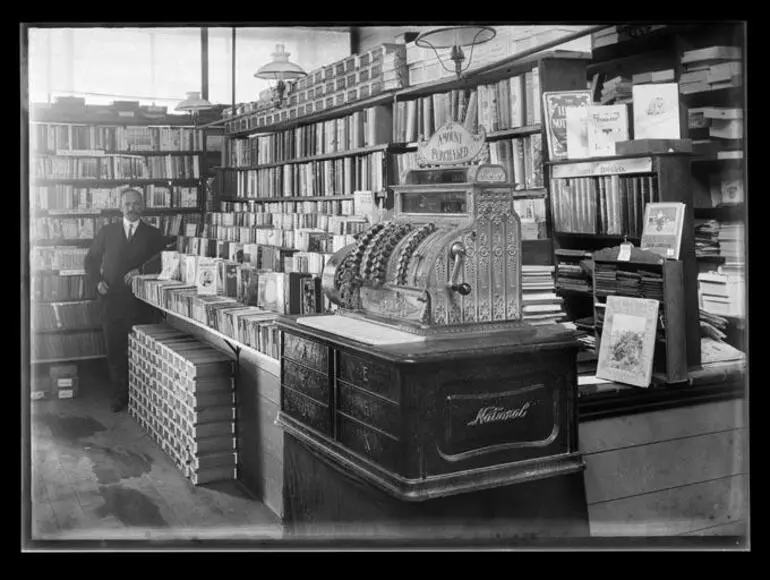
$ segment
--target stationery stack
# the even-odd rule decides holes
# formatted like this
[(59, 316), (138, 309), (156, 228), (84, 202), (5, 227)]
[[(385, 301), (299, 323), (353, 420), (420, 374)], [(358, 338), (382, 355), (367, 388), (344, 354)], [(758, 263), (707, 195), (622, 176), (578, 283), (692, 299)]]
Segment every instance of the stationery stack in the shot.
[(724, 46), (712, 46), (702, 49), (687, 51), (682, 54), (681, 62), (684, 71), (679, 80), (680, 91), (683, 95), (726, 88), (742, 86), (742, 56), (740, 47)]
[(602, 88), (601, 93), (600, 104), (604, 105), (613, 104), (623, 104), (632, 102), (632, 88), (633, 84), (631, 79), (622, 76), (618, 76), (605, 82)]
[(565, 316), (562, 308), (562, 299), (555, 294), (554, 266), (531, 266), (523, 265), (522, 270), (522, 304), (523, 320), (528, 323), (534, 325), (548, 324), (557, 322)]

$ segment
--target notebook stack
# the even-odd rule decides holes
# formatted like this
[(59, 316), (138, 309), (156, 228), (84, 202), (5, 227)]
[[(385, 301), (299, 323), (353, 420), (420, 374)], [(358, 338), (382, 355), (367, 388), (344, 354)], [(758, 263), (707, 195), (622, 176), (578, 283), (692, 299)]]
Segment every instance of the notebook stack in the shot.
[(557, 262), (556, 272), (557, 280), (557, 288), (560, 290), (566, 290), (590, 293), (593, 291), (591, 273), (592, 267), (592, 253), (581, 250), (574, 250), (560, 249), (555, 251)]
[(554, 266), (531, 266), (523, 265), (522, 270), (522, 306), (523, 320), (528, 323), (534, 325), (548, 324), (557, 322), (563, 318), (562, 299), (555, 294)]
[(237, 478), (237, 441), (235, 433), (235, 410), (233, 386), (233, 364), (230, 358), (207, 346), (193, 337), (164, 324), (135, 326), (129, 338), (129, 412), (172, 459), (183, 473), (195, 485)]

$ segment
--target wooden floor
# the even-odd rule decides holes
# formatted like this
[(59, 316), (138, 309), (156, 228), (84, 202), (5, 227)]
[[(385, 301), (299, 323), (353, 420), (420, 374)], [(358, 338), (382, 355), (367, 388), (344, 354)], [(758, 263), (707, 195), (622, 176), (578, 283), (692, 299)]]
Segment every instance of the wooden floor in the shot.
[(218, 539), (273, 540), (282, 538), (282, 528), (275, 515), (259, 501), (250, 497), (239, 482), (222, 482), (195, 487), (181, 474), (172, 461), (126, 412), (115, 414), (109, 410), (110, 399), (101, 373), (87, 370), (81, 380), (81, 389), (76, 399), (32, 401), (30, 409), (30, 456), (31, 536), (33, 540)]

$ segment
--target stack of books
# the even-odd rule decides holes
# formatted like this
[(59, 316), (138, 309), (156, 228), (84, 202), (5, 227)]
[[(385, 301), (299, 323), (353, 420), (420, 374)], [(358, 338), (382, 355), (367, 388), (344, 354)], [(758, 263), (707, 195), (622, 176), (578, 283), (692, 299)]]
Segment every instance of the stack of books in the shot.
[(583, 250), (558, 249), (555, 253), (557, 259), (556, 276), (556, 284), (558, 290), (565, 290), (591, 293), (593, 289), (592, 274), (592, 254)]
[(604, 105), (613, 104), (624, 104), (632, 102), (632, 89), (633, 83), (631, 79), (622, 76), (618, 76), (605, 82), (601, 91), (600, 104)]
[(701, 309), (699, 312), (700, 326), (703, 335), (704, 335), (715, 340), (721, 341), (726, 338), (726, 332), (728, 325), (728, 320), (725, 318), (716, 314)]
[(556, 323), (564, 317), (564, 312), (562, 308), (562, 299), (555, 294), (554, 266), (531, 266), (523, 265), (522, 270), (522, 305), (523, 321), (533, 325), (538, 325)]
[(721, 222), (718, 236), (721, 255), (724, 257), (725, 261), (722, 267), (725, 274), (736, 275), (743, 275), (745, 266), (745, 224), (742, 222)]
[(675, 69), (663, 69), (665, 70), (651, 71), (632, 75), (632, 84), (649, 84), (656, 83), (675, 82)]
[(716, 220), (695, 219), (695, 232), (694, 239), (695, 243), (696, 257), (711, 257), (720, 255), (720, 246), (719, 242), (720, 222)]
[(742, 318), (745, 314), (745, 278), (741, 275), (729, 275), (719, 272), (701, 272), (698, 276), (698, 290), (700, 302), (700, 309), (706, 313), (726, 317)]
[(712, 46), (706, 48), (683, 52), (681, 60), (684, 70), (679, 80), (680, 93), (685, 94), (697, 93), (725, 88), (742, 86), (742, 55), (740, 47), (726, 46)]
[(164, 324), (135, 326), (129, 338), (129, 412), (173, 460), (182, 472), (195, 485), (216, 481), (237, 479), (237, 440), (235, 430), (235, 407), (233, 381), (233, 364), (230, 358), (188, 335)]
[(594, 330), (594, 321), (593, 317), (587, 317), (585, 318), (577, 319), (574, 321), (568, 321), (562, 322), (563, 325), (574, 332), (576, 338), (581, 345), (583, 350), (588, 351), (596, 351), (596, 338)]

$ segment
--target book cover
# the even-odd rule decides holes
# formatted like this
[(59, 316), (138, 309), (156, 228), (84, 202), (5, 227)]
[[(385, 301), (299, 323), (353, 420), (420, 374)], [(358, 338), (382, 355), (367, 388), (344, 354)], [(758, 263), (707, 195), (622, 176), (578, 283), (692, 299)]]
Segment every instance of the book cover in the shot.
[(180, 278), (180, 254), (175, 251), (161, 251), (161, 271), (158, 276), (158, 279), (163, 280), (175, 280)]
[(198, 260), (196, 273), (194, 278), (197, 290), (200, 295), (217, 295), (217, 262), (210, 258), (199, 257)]
[(608, 296), (601, 338), (596, 377), (641, 387), (650, 387), (659, 308), (659, 300), (616, 296)]
[(529, 187), (535, 189), (544, 187), (543, 165), (542, 142), (542, 135), (538, 132), (528, 137), (529, 151), (531, 158), (530, 164), (531, 168), (530, 178), (528, 180), (530, 184)]
[(644, 226), (641, 239), (641, 248), (658, 254), (669, 259), (679, 259), (685, 209), (685, 203), (663, 202), (648, 203), (645, 209)]
[(569, 107), (565, 110), (567, 159), (579, 159), (589, 157), (587, 107)]
[(199, 257), (194, 255), (187, 255), (184, 260), (185, 264), (185, 277), (183, 281), (191, 284), (196, 283), (197, 277), (197, 269)]
[(735, 170), (730, 170), (723, 172), (720, 181), (721, 203), (726, 205), (744, 203), (745, 197), (742, 172)]
[(652, 84), (634, 85), (632, 89), (634, 139), (681, 139), (679, 88), (678, 83)]
[(568, 158), (568, 139), (567, 108), (584, 108), (592, 105), (591, 92), (587, 90), (576, 90), (574, 91), (560, 91), (544, 92), (542, 96), (547, 145), (550, 159), (555, 160)]
[(626, 105), (593, 105), (588, 107), (586, 112), (587, 122), (589, 156), (611, 156), (616, 154), (615, 142), (629, 140), (628, 111)]

